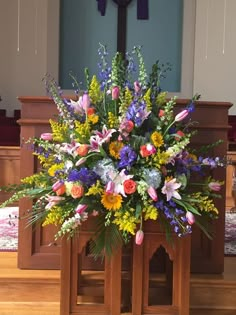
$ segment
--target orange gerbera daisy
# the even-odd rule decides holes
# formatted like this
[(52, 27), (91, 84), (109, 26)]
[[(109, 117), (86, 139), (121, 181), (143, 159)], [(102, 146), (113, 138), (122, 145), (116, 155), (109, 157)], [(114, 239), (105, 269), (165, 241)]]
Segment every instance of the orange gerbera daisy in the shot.
[(108, 193), (104, 192), (104, 195), (103, 193), (101, 201), (104, 207), (109, 210), (116, 210), (120, 209), (122, 202), (122, 196), (120, 194)]

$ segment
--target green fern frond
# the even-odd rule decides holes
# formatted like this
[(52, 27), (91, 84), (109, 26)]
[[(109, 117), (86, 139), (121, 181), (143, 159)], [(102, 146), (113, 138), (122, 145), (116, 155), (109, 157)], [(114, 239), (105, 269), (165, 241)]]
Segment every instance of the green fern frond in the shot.
[(90, 249), (91, 253), (94, 257), (96, 259), (100, 258), (104, 256), (110, 258), (116, 249), (121, 247), (123, 244), (123, 238), (119, 230), (118, 229), (117, 225), (111, 223), (110, 225), (106, 226), (104, 224), (104, 217), (101, 217), (97, 225), (97, 229), (95, 233), (92, 241), (90, 244)]

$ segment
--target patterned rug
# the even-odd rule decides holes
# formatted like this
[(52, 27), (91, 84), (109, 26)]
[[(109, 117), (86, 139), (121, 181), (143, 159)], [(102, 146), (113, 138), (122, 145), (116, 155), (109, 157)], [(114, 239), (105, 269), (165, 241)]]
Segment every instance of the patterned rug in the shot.
[(4, 208), (0, 208), (0, 251), (17, 251), (18, 245), (18, 207), (8, 207)]
[[(0, 251), (17, 251), (18, 245), (18, 207), (9, 207), (0, 209)], [(230, 256), (236, 256), (236, 213), (226, 212), (225, 225), (225, 255)]]
[(235, 213), (226, 212), (225, 223), (225, 255), (230, 256), (236, 256), (236, 213), (234, 212)]

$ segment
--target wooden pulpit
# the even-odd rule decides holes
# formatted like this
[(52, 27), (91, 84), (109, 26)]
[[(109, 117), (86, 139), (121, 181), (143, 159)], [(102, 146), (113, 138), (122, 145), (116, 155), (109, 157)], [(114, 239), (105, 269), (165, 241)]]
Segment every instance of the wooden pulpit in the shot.
[[(43, 228), (39, 226), (27, 226), (27, 219), (24, 217), (31, 205), (31, 201), (25, 199), (20, 201), (19, 241), (18, 260), (18, 267), (28, 269), (56, 269), (60, 268), (60, 243), (54, 240), (55, 228), (51, 227)], [(191, 272), (200, 273), (222, 273), (224, 270), (224, 234), (225, 212), (225, 188), (222, 191), (222, 198), (216, 200), (216, 205), (219, 210), (219, 219), (213, 222), (211, 226), (214, 235), (213, 240), (210, 240), (197, 228), (193, 231), (191, 249)], [(191, 120), (199, 123), (195, 125), (198, 132), (192, 139), (194, 147), (211, 144), (222, 138), (223, 143), (213, 148), (208, 154), (221, 157), (227, 156), (228, 111), (232, 104), (228, 102), (217, 102), (197, 101), (195, 110), (191, 115)], [(49, 119), (57, 115), (57, 109), (52, 99), (48, 97), (18, 97), (21, 104), (21, 119), (18, 121), (21, 127), (21, 141), (22, 143), (29, 138), (34, 137), (38, 137), (41, 133), (50, 131)], [(36, 159), (32, 154), (32, 148), (26, 144), (21, 146), (20, 155), (20, 178), (36, 173), (39, 167)], [(225, 181), (226, 177), (226, 168), (219, 168), (213, 171), (213, 176), (220, 180)], [(186, 106), (190, 100), (178, 100), (176, 106), (178, 111)]]

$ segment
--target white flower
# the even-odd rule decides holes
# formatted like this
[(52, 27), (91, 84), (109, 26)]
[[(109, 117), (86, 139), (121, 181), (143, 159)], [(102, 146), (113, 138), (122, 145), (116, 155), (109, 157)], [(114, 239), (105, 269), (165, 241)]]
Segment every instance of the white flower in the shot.
[(127, 197), (125, 193), (123, 184), (124, 182), (125, 181), (133, 177), (133, 175), (126, 175), (125, 173), (125, 169), (123, 169), (120, 173), (114, 172), (110, 172), (109, 175), (114, 184), (115, 184), (114, 189), (114, 193), (124, 195), (122, 196)]
[(166, 180), (164, 185), (162, 189), (162, 193), (167, 195), (167, 201), (168, 201), (173, 197), (177, 199), (181, 199), (181, 197), (179, 193), (175, 190), (178, 189), (181, 185), (181, 183), (177, 183), (176, 180), (176, 178), (172, 178), (174, 179), (168, 181)]

